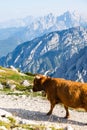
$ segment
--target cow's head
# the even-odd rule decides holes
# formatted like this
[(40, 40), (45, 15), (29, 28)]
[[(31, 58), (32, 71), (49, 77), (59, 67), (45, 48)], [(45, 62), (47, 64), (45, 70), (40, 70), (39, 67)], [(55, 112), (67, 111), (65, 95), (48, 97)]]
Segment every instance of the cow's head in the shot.
[(43, 84), (47, 77), (43, 75), (36, 75), (33, 83), (33, 91), (35, 92), (44, 90), (44, 88)]

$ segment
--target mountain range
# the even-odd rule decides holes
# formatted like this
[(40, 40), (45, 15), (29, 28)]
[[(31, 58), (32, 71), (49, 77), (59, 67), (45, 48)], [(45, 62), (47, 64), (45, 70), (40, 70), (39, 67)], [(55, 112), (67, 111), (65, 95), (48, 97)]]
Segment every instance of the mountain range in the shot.
[(59, 16), (56, 16), (51, 13), (45, 16), (33, 18), (32, 16), (29, 16), (23, 19), (14, 20), (10, 20), (10, 21), (4, 23), (0, 23), (0, 46), (1, 50), (0, 53), (0, 57), (7, 55), (10, 52), (14, 50), (17, 46), (18, 45), (24, 42), (32, 40), (35, 38), (42, 36), (45, 34), (55, 31), (67, 29), (74, 27), (79, 26), (87, 27), (87, 19), (80, 15), (75, 12), (70, 12), (68, 11), (63, 14)]
[(24, 72), (40, 73), (44, 74), (48, 69), (50, 71), (49, 75), (55, 77), (60, 77), (64, 78), (69, 79), (80, 81), (87, 81), (87, 27), (83, 27), (79, 26), (81, 27), (75, 27), (67, 29), (62, 30), (60, 31), (56, 31), (44, 34), (45, 35), (36, 38), (30, 41), (22, 43), (15, 48), (14, 51), (10, 52), (8, 55), (1, 58), (0, 59), (0, 65), (5, 66), (3, 67), (8, 67), (12, 65)]

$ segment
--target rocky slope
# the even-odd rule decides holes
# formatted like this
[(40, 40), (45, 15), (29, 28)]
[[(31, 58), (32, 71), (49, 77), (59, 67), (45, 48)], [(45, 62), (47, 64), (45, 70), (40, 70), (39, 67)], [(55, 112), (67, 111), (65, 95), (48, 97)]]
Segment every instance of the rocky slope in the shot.
[[(75, 27), (77, 28), (73, 28), (61, 31), (57, 31), (43, 35), (42, 37), (39, 37), (31, 41), (27, 42), (24, 43), (18, 46), (13, 52), (9, 53), (6, 57), (2, 57), (0, 60), (0, 65), (7, 67), (11, 65), (16, 66), (14, 67), (19, 68), (23, 71), (26, 72), (39, 73), (43, 73), (48, 70), (52, 71), (51, 72), (50, 75), (56, 77), (61, 77), (74, 80), (82, 80), (81, 77), (81, 75), (83, 75), (83, 79), (85, 81), (87, 81), (86, 75), (87, 76), (86, 71), (87, 73), (86, 60), (87, 41), (87, 28), (79, 27)], [(80, 72), (80, 77), (79, 75)]]

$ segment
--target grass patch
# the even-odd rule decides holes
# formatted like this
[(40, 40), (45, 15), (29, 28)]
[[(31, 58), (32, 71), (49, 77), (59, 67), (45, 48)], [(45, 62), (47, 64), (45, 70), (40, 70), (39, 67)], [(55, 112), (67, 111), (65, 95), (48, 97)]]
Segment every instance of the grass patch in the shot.
[(5, 123), (7, 122), (0, 121), (0, 126), (4, 126), (9, 130), (10, 130), (10, 128), (11, 124), (9, 123)]
[(2, 92), (8, 93), (11, 92), (8, 88), (5, 87), (9, 87), (7, 85), (8, 80), (11, 84), (16, 85), (16, 90), (21, 91), (25, 91), (25, 94), (31, 91), (29, 90), (32, 89), (32, 86), (26, 87), (22, 85), (22, 83), (25, 79), (26, 80), (31, 84), (32, 84), (34, 77), (34, 75), (30, 73), (24, 74), (25, 73), (16, 72), (9, 68), (4, 68), (0, 66), (0, 71), (1, 69), (0, 74), (0, 82), (4, 87), (4, 89), (2, 90), (0, 90)]
[(0, 122), (0, 126), (4, 126), (5, 127), (9, 130), (12, 130), (14, 128), (18, 128), (23, 129), (21, 128), (28, 130), (44, 130), (48, 129), (53, 130), (65, 130), (62, 128), (58, 128), (60, 129), (53, 127), (49, 127), (42, 125), (38, 125), (24, 124), (16, 124), (15, 120), (11, 117), (8, 117), (8, 119), (12, 122), (8, 123), (5, 122), (1, 121)]
[(38, 92), (39, 93), (33, 93), (26, 91), (19, 92), (21, 91), (17, 92), (7, 92), (7, 95), (12, 95), (19, 96), (24, 95), (34, 97), (38, 96), (42, 97), (42, 93)]
[(11, 124), (15, 124), (16, 122), (16, 120), (12, 117), (7, 117), (9, 120)]
[[(22, 81), (26, 79), (26, 80), (29, 80), (31, 82), (33, 81), (34, 76), (32, 75), (31, 74), (29, 75), (29, 74), (28, 75), (27, 74), (24, 74), (22, 75), (20, 74), (20, 72), (17, 73), (18, 72), (12, 71), (11, 69), (7, 68), (0, 67), (0, 68), (2, 71), (0, 71), (0, 81), (2, 83), (2, 82), (5, 82), (6, 80), (14, 80), (16, 82), (20, 83)], [(4, 71), (4, 72), (3, 72)]]
[(24, 87), (26, 86), (21, 85), (17, 85), (16, 89), (20, 91), (30, 91), (31, 88), (32, 90), (32, 86)]

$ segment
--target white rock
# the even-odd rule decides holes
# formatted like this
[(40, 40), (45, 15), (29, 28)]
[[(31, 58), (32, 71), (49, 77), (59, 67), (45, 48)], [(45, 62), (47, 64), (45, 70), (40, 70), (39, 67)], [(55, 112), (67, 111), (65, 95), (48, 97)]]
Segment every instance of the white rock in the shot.
[(6, 115), (5, 116), (5, 117), (9, 117), (13, 115), (12, 114), (4, 110), (0, 109), (0, 116)]
[(47, 126), (46, 130), (52, 130), (52, 128), (48, 127)]
[(9, 130), (4, 126), (0, 126), (0, 130)]
[(74, 130), (70, 125), (66, 127), (65, 130)]
[(15, 85), (13, 80), (10, 80), (6, 82), (6, 87), (7, 87), (12, 90), (15, 90), (16, 86), (17, 85)]
[(11, 85), (10, 84), (10, 89), (13, 90), (15, 90), (16, 86), (15, 84)]
[[(9, 119), (5, 117), (0, 117), (0, 121), (7, 122), (5, 123), (10, 123)], [(4, 114), (3, 116), (5, 116)], [(0, 130), (1, 130), (1, 129), (0, 128)]]
[(5, 70), (0, 69), (0, 72), (5, 72)]
[(29, 81), (25, 80), (22, 82), (22, 85), (26, 87), (30, 86), (30, 85)]
[(0, 89), (3, 90), (4, 86), (0, 83)]
[(10, 67), (13, 71), (18, 72), (18, 71), (15, 67), (11, 65)]

